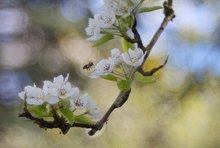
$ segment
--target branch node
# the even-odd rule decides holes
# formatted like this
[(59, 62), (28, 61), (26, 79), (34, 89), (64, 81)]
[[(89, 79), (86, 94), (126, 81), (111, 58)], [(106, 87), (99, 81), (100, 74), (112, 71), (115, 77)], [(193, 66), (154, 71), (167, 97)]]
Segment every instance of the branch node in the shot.
[(166, 17), (170, 17), (171, 15), (171, 22), (175, 17), (174, 11), (172, 7), (172, 3), (165, 1), (163, 4), (164, 9), (164, 13)]
[(152, 69), (151, 71), (145, 72), (143, 70), (139, 70), (139, 72), (143, 74), (145, 76), (151, 76), (155, 73), (161, 69), (166, 65), (168, 60), (168, 55), (167, 57), (163, 64), (157, 67)]

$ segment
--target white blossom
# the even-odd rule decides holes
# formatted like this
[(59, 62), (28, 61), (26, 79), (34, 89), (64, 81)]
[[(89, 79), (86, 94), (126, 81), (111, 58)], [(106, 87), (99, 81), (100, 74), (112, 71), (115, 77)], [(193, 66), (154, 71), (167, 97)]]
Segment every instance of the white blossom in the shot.
[(48, 94), (46, 90), (43, 89), (43, 90), (39, 88), (34, 85), (35, 86), (29, 86), (29, 85), (25, 87), (23, 91), (19, 93), (19, 97), (23, 100), (26, 99), (27, 104), (34, 105), (41, 105), (45, 102), (48, 102), (50, 104), (55, 104), (60, 100), (56, 97), (52, 96)]
[(90, 37), (86, 39), (89, 41), (96, 41), (100, 39), (103, 35), (101, 33), (101, 29), (99, 25), (100, 16), (96, 15), (94, 18), (94, 19), (89, 18), (89, 22), (88, 26), (85, 30), (88, 36), (90, 36)]
[(114, 12), (117, 16), (121, 16), (125, 18), (126, 17), (130, 15), (132, 10), (133, 10), (133, 6), (130, 6), (128, 1), (126, 0), (105, 0), (104, 3), (103, 9), (104, 8), (106, 10), (113, 10)]
[(101, 28), (108, 28), (112, 27), (112, 26), (115, 22), (116, 20), (115, 13), (111, 10), (108, 11), (107, 9), (105, 12), (104, 10), (101, 14), (97, 14), (95, 17), (97, 18), (98, 24)]
[(95, 70), (91, 73), (90, 77), (93, 78), (98, 78), (98, 77), (106, 75), (111, 73), (112, 71), (113, 73), (114, 67), (115, 65), (113, 60), (111, 58), (109, 59), (103, 59), (96, 65)]
[(62, 75), (60, 75), (54, 78), (53, 82), (49, 81), (44, 81), (44, 84), (43, 89), (47, 91), (50, 95), (57, 97), (57, 98), (66, 99), (72, 96), (78, 88), (73, 88), (69, 82), (67, 82), (69, 77), (68, 73), (65, 79)]
[(86, 94), (80, 95), (78, 93), (78, 96), (75, 96), (70, 99), (70, 110), (74, 110), (77, 109), (81, 110), (86, 108), (89, 100), (89, 97), (87, 93)]
[(111, 50), (111, 58), (115, 64), (119, 64), (123, 61), (120, 50), (116, 48), (115, 48)]
[(116, 10), (114, 10), (116, 15), (124, 17), (124, 18), (130, 15), (133, 8), (128, 6), (128, 3), (124, 1), (121, 1), (116, 4), (115, 5), (114, 9)]
[(135, 48), (134, 50), (130, 49), (129, 48), (128, 53), (123, 53), (122, 56), (123, 59), (126, 64), (136, 67), (141, 65), (144, 59), (145, 54), (146, 56), (146, 51), (144, 54), (143, 51), (139, 48)]

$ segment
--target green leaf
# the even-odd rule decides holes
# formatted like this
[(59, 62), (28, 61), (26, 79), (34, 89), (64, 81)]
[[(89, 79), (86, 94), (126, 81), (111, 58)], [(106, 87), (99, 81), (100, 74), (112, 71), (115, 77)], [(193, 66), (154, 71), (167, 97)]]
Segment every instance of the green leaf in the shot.
[(80, 116), (76, 116), (75, 121), (76, 122), (87, 124), (92, 124), (93, 123), (91, 119), (88, 117), (84, 115), (78, 115)]
[(74, 116), (72, 111), (68, 109), (60, 109), (60, 110), (63, 115), (68, 121), (71, 125), (72, 124), (75, 122), (75, 116)]
[(107, 34), (104, 36), (99, 40), (95, 42), (94, 41), (93, 47), (95, 47), (103, 44), (109, 41), (110, 40), (111, 40), (115, 37), (111, 34)]
[(136, 47), (134, 45), (123, 38), (122, 38), (121, 42), (123, 51), (125, 52), (129, 52), (128, 51), (129, 48), (133, 49)]
[(102, 76), (102, 78), (108, 80), (113, 81), (117, 81), (117, 78), (114, 76), (110, 74), (108, 75)]
[(131, 85), (131, 80), (119, 80), (117, 83), (118, 88), (122, 91), (128, 91), (130, 89)]
[(145, 83), (152, 83), (156, 82), (156, 78), (153, 76), (143, 76), (140, 72), (136, 72), (135, 75), (135, 79), (140, 82)]
[(152, 11), (158, 10), (164, 8), (160, 6), (153, 6), (151, 7), (146, 7), (140, 8), (139, 13), (151, 12)]
[(28, 106), (28, 108), (27, 108), (29, 112), (35, 113), (34, 114), (34, 116), (39, 118), (48, 117), (52, 117), (52, 114), (48, 109), (46, 105), (47, 104), (42, 104), (44, 105), (32, 106)]
[(59, 107), (64, 108), (69, 108), (70, 107), (70, 103), (69, 99), (60, 99), (59, 106)]

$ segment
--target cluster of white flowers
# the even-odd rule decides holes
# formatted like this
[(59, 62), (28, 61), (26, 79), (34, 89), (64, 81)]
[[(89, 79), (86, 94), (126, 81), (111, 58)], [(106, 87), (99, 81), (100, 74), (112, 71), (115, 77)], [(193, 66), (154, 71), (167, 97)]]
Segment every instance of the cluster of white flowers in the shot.
[(86, 40), (92, 41), (96, 41), (100, 39), (105, 33), (113, 33), (115, 28), (117, 30), (114, 25), (116, 25), (117, 27), (116, 20), (117, 22), (117, 17), (121, 17), (125, 18), (129, 16), (133, 10), (140, 0), (104, 0), (103, 10), (100, 14), (96, 14), (93, 19), (91, 18), (89, 18), (89, 24), (87, 28), (85, 29), (88, 36), (91, 36)]
[(87, 94), (80, 95), (80, 92), (78, 87), (72, 87), (70, 83), (69, 81), (68, 83), (69, 73), (65, 78), (61, 75), (54, 78), (53, 82), (49, 81), (44, 81), (43, 89), (36, 87), (35, 83), (32, 87), (29, 85), (25, 87), (23, 91), (19, 93), (19, 97), (27, 102), (27, 104), (32, 105), (41, 105), (45, 103), (52, 105), (55, 105), (62, 100), (69, 100), (70, 104), (69, 108), (71, 111), (75, 111), (76, 109), (80, 110), (85, 109), (89, 114), (93, 116), (97, 116), (99, 113), (99, 111), (96, 106), (94, 101), (91, 100)]
[(121, 53), (119, 49), (115, 48), (111, 50), (111, 57), (110, 57), (107, 59), (103, 59), (97, 63), (97, 64), (94, 71), (91, 73), (90, 77), (93, 78), (97, 78), (101, 76), (104, 76), (110, 74), (114, 71), (116, 65), (119, 65), (124, 63), (129, 66), (136, 67), (140, 66), (142, 63), (146, 54), (146, 52), (144, 53), (140, 48), (136, 48), (132, 50), (133, 49), (129, 49), (128, 52)]

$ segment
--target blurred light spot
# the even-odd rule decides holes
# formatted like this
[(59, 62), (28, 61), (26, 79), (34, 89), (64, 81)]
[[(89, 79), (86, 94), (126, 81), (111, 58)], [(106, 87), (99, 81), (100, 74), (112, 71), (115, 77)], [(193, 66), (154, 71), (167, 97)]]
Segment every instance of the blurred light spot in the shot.
[(42, 8), (48, 9), (48, 7), (50, 7), (54, 5), (54, 3), (55, 5), (54, 0), (27, 0), (28, 5), (32, 7), (39, 8), (43, 9)]
[[(213, 74), (219, 75), (220, 73), (220, 65), (218, 61), (219, 61), (220, 53), (218, 49), (215, 49), (208, 44), (204, 44), (200, 43), (201, 44), (196, 44), (195, 46), (191, 46), (184, 44), (178, 44), (174, 46), (172, 50), (170, 50), (169, 54), (171, 55), (170, 62), (168, 63), (172, 64), (173, 67), (180, 68), (185, 71), (187, 72), (191, 72), (195, 73), (199, 76), (201, 76), (205, 74), (203, 73), (209, 71)], [(179, 47), (174, 47), (177, 46)]]
[(23, 2), (25, 1), (23, 0), (1, 0), (0, 3), (0, 7), (10, 7), (18, 5), (22, 3)]
[(28, 16), (22, 9), (14, 8), (9, 8), (5, 9), (0, 9), (0, 34), (18, 34), (22, 32), (26, 27), (28, 23)]
[(16, 68), (24, 66), (26, 64), (30, 57), (30, 47), (25, 44), (21, 42), (12, 42), (8, 43), (5, 43), (0, 46), (1, 47), (0, 52), (0, 65), (2, 65), (4, 67), (9, 67)]
[(16, 73), (12, 71), (6, 70), (1, 70), (0, 73), (0, 104), (7, 105), (12, 105), (17, 103), (21, 100), (18, 99), (18, 94), (23, 88), (26, 84), (30, 84), (31, 81), (29, 77), (25, 74), (20, 73)]
[[(179, 29), (185, 29), (190, 28), (190, 29), (203, 34), (207, 34), (213, 31), (214, 30), (217, 23), (217, 16), (215, 11), (214, 13), (214, 10), (212, 6), (208, 5), (201, 5), (198, 7), (197, 5), (193, 5), (191, 1), (181, 1), (181, 2), (177, 4), (174, 6), (177, 11), (176, 10), (176, 15), (179, 16), (175, 18), (175, 26)], [(186, 7), (187, 5), (187, 9)]]
[(61, 54), (57, 49), (46, 49), (42, 54), (40, 58), (40, 66), (47, 71), (54, 73), (58, 72), (66, 68), (68, 66), (64, 66), (66, 65), (66, 62), (64, 58)]
[(23, 41), (30, 46), (31, 50), (37, 51), (41, 50), (44, 45), (44, 44), (46, 40), (45, 34), (41, 28), (36, 26), (32, 26), (30, 27), (24, 32), (23, 37)]
[(197, 95), (193, 96), (193, 94), (184, 104), (183, 108), (183, 112), (173, 124), (169, 130), (169, 134), (172, 134), (176, 136), (172, 136), (172, 141), (176, 141), (172, 143), (173, 147), (183, 148), (184, 147), (191, 147), (195, 148), (204, 147), (202, 146), (206, 140), (206, 135), (210, 126), (210, 121), (211, 123), (210, 116), (210, 111), (208, 107), (203, 101), (199, 100)]
[(103, 0), (97, 0), (93, 1), (91, 0), (87, 0), (90, 8), (93, 14), (99, 13), (101, 11), (101, 7), (102, 7), (104, 3)]
[(85, 4), (83, 4), (85, 3), (79, 0), (64, 0), (62, 1), (61, 1), (59, 5), (59, 9), (62, 15), (68, 20), (74, 22), (79, 22), (86, 18), (88, 14), (88, 9), (87, 9)]
[(86, 64), (91, 61), (96, 63), (95, 58), (97, 61), (98, 57), (98, 51), (91, 47), (91, 44), (83, 39), (84, 38), (76, 37), (66, 36), (61, 40), (60, 44), (63, 54), (71, 61), (75, 64), (77, 64), (80, 68), (81, 71), (84, 64)]
[(172, 91), (176, 90), (181, 89), (182, 86), (184, 85), (187, 74), (188, 73), (183, 73), (185, 72), (180, 70), (182, 69), (176, 70), (175, 71), (170, 69), (168, 70), (166, 70), (163, 74), (163, 76), (159, 82), (160, 82), (160, 84), (164, 86), (164, 88), (171, 90), (174, 90)]

